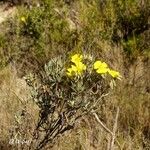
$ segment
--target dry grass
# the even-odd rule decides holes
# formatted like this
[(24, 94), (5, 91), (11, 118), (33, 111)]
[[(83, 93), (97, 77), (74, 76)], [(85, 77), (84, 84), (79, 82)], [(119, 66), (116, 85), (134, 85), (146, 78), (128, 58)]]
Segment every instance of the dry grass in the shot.
[(16, 147), (20, 147), (19, 145), (10, 145), (9, 142), (12, 138), (31, 139), (31, 134), (37, 117), (38, 110), (37, 108), (31, 100), (31, 98), (30, 93), (25, 81), (23, 79), (19, 79), (16, 74), (16, 70), (11, 68), (10, 66), (3, 69), (0, 73), (0, 121), (1, 119), (0, 126), (0, 131), (1, 135), (0, 138), (1, 144), (0, 142), (1, 149), (5, 149), (5, 145), (7, 148), (7, 146), (13, 149), (13, 146)]

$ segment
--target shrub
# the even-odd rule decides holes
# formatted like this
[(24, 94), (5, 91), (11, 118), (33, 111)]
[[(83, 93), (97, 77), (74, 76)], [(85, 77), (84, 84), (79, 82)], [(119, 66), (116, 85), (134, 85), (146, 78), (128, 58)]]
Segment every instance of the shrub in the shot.
[(45, 66), (45, 70), (40, 77), (31, 75), (26, 78), (27, 83), (32, 87), (32, 95), (34, 100), (39, 108), (39, 117), (32, 142), (32, 146), (37, 148), (35, 149), (40, 149), (46, 146), (49, 141), (52, 147), (54, 141), (58, 136), (63, 134), (66, 131), (72, 129), (77, 122), (78, 119), (87, 114), (95, 110), (102, 102), (104, 97), (108, 94), (110, 87), (112, 87), (112, 83), (115, 83), (115, 79), (120, 78), (120, 76), (118, 72), (109, 69), (107, 64), (101, 61), (97, 61), (93, 64), (94, 57), (93, 59), (91, 56), (85, 55), (83, 59), (82, 55), (77, 54), (71, 57), (71, 68), (68, 68), (64, 57), (58, 57), (53, 59)]

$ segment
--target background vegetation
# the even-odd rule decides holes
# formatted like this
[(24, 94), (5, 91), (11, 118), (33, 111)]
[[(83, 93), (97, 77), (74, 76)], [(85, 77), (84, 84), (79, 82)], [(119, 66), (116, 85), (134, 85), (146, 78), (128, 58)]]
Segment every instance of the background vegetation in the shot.
[[(21, 3), (14, 2), (17, 8), (15, 17), (6, 20), (0, 27), (0, 97), (1, 107), (0, 116), (1, 120), (0, 127), (1, 134), (0, 141), (1, 149), (8, 149), (7, 146), (13, 149), (13, 146), (9, 144), (9, 139), (20, 132), (22, 138), (29, 138), (35, 122), (37, 118), (37, 108), (31, 100), (28, 88), (23, 79), (23, 77), (31, 72), (42, 73), (43, 66), (52, 58), (64, 54), (69, 55), (76, 52), (84, 52), (92, 54), (96, 57), (107, 62), (113, 68), (121, 72), (123, 79), (113, 93), (106, 100), (104, 105), (99, 108), (99, 115), (102, 121), (106, 123), (108, 127), (112, 128), (116, 105), (120, 107), (120, 111), (118, 125), (117, 140), (118, 140), (116, 149), (129, 149), (133, 150), (150, 149), (150, 94), (150, 58), (150, 1), (146, 0), (111, 0), (107, 1), (97, 0), (45, 0), (39, 1), (34, 0), (30, 1), (25, 0)], [(54, 149), (67, 150), (98, 149), (106, 149), (108, 135), (99, 126), (94, 118), (88, 116), (80, 120), (75, 130), (68, 133), (57, 142)], [(29, 119), (32, 124), (23, 123)], [(20, 117), (20, 120), (16, 119), (16, 116)], [(21, 115), (25, 110), (25, 115)], [(17, 145), (19, 150), (19, 145)]]

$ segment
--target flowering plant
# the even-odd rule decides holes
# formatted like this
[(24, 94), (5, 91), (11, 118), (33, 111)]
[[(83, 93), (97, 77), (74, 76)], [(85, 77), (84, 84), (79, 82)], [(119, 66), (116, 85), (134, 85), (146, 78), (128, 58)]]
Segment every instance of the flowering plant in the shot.
[[(32, 88), (32, 96), (39, 108), (39, 117), (36, 128), (34, 134), (33, 142), (36, 149), (40, 149), (46, 146), (49, 142), (53, 145), (54, 140), (61, 134), (68, 130), (72, 129), (76, 123), (78, 119), (92, 111), (93, 111), (103, 104), (104, 97), (107, 96), (110, 90), (110, 81), (121, 78), (121, 75), (116, 70), (111, 70), (105, 62), (97, 61), (94, 62), (93, 56), (87, 55), (76, 54), (71, 57), (69, 67), (65, 68), (66, 59), (62, 57), (58, 57), (51, 60), (45, 67), (44, 72), (39, 76), (37, 75), (33, 76), (29, 76), (27, 82)], [(109, 79), (106, 79), (107, 75), (109, 75), (113, 78)]]

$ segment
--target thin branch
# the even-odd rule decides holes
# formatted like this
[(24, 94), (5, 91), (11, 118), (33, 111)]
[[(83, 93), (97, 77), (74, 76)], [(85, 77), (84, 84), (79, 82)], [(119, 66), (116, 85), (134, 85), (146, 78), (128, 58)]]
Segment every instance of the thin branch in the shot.
[(113, 133), (108, 127), (107, 128), (105, 124), (104, 126), (104, 123), (99, 119), (98, 115), (94, 112), (93, 114), (96, 119), (100, 125), (104, 128), (106, 132), (111, 133), (109, 134), (113, 135)]
[(110, 144), (108, 143), (110, 146), (109, 145), (109, 150), (114, 150), (114, 144), (116, 136), (117, 126), (118, 119), (119, 115), (119, 108), (117, 108), (117, 111), (114, 124), (113, 129), (113, 131), (111, 131), (99, 118), (98, 116), (94, 111), (93, 114), (99, 124), (103, 127), (105, 131), (109, 133), (111, 136), (111, 140)]
[(116, 136), (117, 126), (118, 119), (119, 115), (119, 108), (118, 106), (117, 111), (114, 124), (113, 128), (112, 137), (111, 141), (110, 150), (114, 150), (114, 144)]

